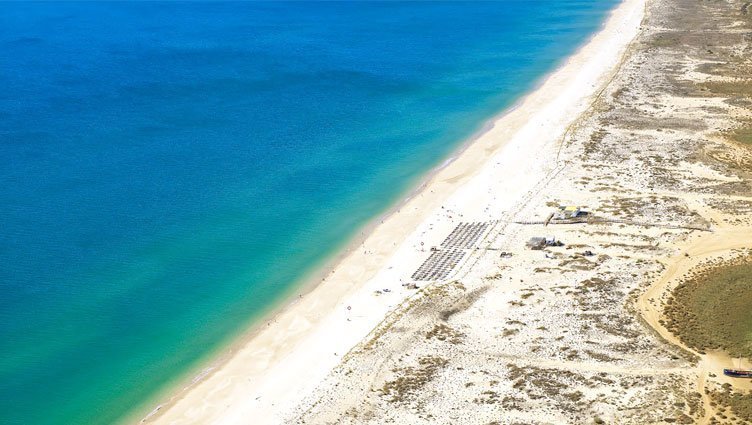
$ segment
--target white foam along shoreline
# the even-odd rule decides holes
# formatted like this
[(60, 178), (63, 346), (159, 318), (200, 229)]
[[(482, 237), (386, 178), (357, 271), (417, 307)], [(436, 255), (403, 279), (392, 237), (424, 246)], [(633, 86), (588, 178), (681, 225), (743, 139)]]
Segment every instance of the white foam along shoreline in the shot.
[[(436, 169), (425, 184), (382, 221), (377, 223), (361, 243), (351, 248), (315, 287), (274, 314), (268, 322), (259, 327), (205, 378), (177, 396), (147, 419), (148, 423), (181, 424), (228, 424), (245, 423), (252, 418), (254, 424), (282, 423), (340, 361), (343, 355), (365, 338), (391, 311), (414, 292), (401, 286), (428, 255), (427, 248), (439, 244), (458, 222), (495, 220), (512, 212), (514, 206), (558, 165), (551, 155), (571, 124), (588, 108), (594, 97), (615, 72), (630, 42), (638, 33), (644, 10), (644, 0), (623, 0), (612, 12), (600, 31), (520, 102), (493, 121), (486, 131), (464, 146), (451, 162)], [(373, 293), (386, 288), (392, 291), (378, 296)]]

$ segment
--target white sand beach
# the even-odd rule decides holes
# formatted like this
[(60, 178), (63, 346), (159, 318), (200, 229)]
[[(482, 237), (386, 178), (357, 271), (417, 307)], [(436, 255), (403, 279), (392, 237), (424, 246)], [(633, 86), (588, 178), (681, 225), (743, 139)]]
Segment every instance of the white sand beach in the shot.
[[(287, 419), (356, 345), (364, 341), (386, 316), (417, 292), (402, 286), (430, 254), (430, 248), (439, 244), (459, 222), (492, 222), (511, 219), (521, 201), (538, 193), (544, 183), (554, 177), (567, 160), (558, 151), (570, 127), (591, 105), (593, 99), (611, 79), (631, 42), (639, 32), (645, 8), (644, 0), (624, 0), (612, 13), (600, 31), (514, 108), (494, 121), (491, 128), (467, 145), (452, 162), (433, 174), (428, 182), (396, 211), (377, 224), (361, 245), (354, 247), (321, 282), (303, 296), (294, 298), (264, 326), (257, 330), (223, 363), (204, 378), (163, 405), (142, 422), (164, 424), (285, 424)], [(485, 273), (483, 261), (475, 264), (472, 255), (467, 255), (450, 277)]]

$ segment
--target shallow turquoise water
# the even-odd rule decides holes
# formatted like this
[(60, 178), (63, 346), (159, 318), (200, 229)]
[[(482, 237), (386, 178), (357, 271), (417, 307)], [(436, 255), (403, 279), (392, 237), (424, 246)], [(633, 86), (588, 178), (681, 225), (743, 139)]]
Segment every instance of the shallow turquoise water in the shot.
[(0, 10), (0, 274), (0, 424), (92, 424), (112, 422), (147, 402), (158, 391), (193, 372), (204, 358), (230, 340), (348, 241), (371, 218), (383, 212), (488, 119), (515, 101), (597, 29), (616, 0), (515, 0), (486, 3), (5, 3)]

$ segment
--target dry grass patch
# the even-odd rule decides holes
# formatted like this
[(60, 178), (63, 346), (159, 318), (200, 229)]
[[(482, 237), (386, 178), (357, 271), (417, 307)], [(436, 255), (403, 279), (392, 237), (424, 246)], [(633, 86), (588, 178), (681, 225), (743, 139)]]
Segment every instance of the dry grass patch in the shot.
[(426, 334), (426, 339), (435, 339), (441, 341), (447, 341), (453, 344), (460, 344), (465, 336), (463, 333), (456, 330), (444, 324), (436, 324), (433, 329)]
[(731, 133), (729, 137), (734, 141), (740, 143), (744, 145), (752, 146), (752, 127), (746, 127), (737, 129)]
[(710, 391), (709, 395), (716, 410), (716, 413), (711, 423), (730, 423), (747, 424), (752, 423), (752, 393), (747, 392), (743, 393), (732, 391), (730, 384), (724, 384), (719, 391)]
[(699, 270), (690, 275), (675, 288), (665, 307), (666, 321), (665, 326), (688, 346), (703, 352), (707, 350), (721, 349), (736, 357), (752, 357), (752, 291), (752, 258), (746, 258)]
[(398, 375), (395, 379), (385, 382), (380, 391), (382, 396), (392, 403), (408, 403), (412, 401), (412, 397), (437, 375), (447, 364), (449, 360), (436, 356), (427, 356), (419, 358), (417, 366), (400, 368), (393, 370), (394, 373)]

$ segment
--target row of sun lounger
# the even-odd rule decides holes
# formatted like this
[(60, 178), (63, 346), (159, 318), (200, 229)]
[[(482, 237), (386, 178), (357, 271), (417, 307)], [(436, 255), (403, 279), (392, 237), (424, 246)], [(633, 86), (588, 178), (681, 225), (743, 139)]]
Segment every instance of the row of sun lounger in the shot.
[(446, 238), (442, 243), (441, 246), (445, 248), (458, 248), (467, 249), (472, 248), (490, 224), (486, 222), (474, 222), (472, 223), (460, 223)]
[(447, 250), (434, 251), (422, 264), (412, 276), (412, 279), (419, 281), (441, 280), (447, 277), (465, 255), (465, 251), (453, 249)]
[(447, 278), (454, 269), (466, 254), (464, 249), (471, 249), (489, 227), (490, 223), (486, 222), (480, 222), (464, 223), (458, 225), (445, 239), (441, 244), (441, 249), (432, 248), (431, 254), (412, 275), (412, 279), (419, 281), (441, 280)]

